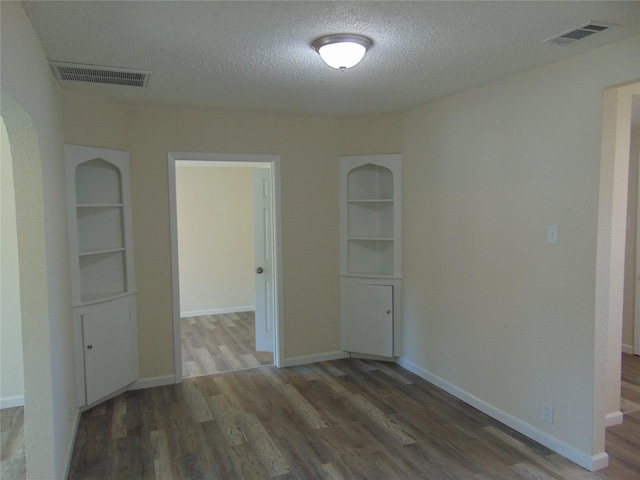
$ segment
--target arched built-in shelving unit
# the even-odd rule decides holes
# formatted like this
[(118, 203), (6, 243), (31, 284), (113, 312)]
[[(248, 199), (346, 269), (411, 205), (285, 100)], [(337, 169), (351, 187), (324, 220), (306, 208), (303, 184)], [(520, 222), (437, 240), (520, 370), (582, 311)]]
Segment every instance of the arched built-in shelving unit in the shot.
[(129, 156), (126, 152), (65, 144), (69, 239), (72, 284), (71, 292), (74, 320), (74, 330), (79, 406), (90, 405), (124, 388), (138, 379), (136, 299), (132, 243), (129, 168)]
[(340, 157), (340, 264), (341, 286), (341, 312), (343, 331), (343, 348), (350, 352), (388, 357), (400, 356), (401, 221), (401, 155), (369, 155), (363, 156)]

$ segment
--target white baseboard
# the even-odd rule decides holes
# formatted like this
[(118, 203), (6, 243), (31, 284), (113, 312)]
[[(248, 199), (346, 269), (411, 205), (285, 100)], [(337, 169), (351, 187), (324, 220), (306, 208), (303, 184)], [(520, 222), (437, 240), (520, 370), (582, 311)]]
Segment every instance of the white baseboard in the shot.
[(155, 387), (175, 384), (176, 380), (174, 375), (167, 375), (158, 377), (144, 378), (140, 379), (129, 386), (126, 390), (137, 390)]
[(397, 358), (395, 357), (390, 357), (375, 355), (356, 353), (352, 352), (348, 352), (348, 355), (352, 358), (356, 358), (358, 359), (369, 360), (387, 362), (396, 362)]
[(213, 315), (229, 313), (237, 313), (242, 312), (255, 311), (255, 306), (240, 306), (236, 307), (230, 307), (210, 309), (205, 310), (191, 311), (180, 312), (180, 318), (185, 318), (199, 316)]
[(622, 346), (622, 352), (625, 353), (630, 354), (634, 354), (634, 348), (632, 345), (624, 344)]
[(608, 466), (608, 461), (609, 457), (607, 453), (603, 452), (596, 455), (591, 456), (591, 462), (592, 468), (587, 469), (594, 472), (599, 470)]
[(284, 364), (285, 367), (288, 367), (320, 362), (341, 359), (350, 357), (348, 353), (343, 351), (335, 351), (331, 352), (326, 352), (318, 354), (296, 357), (289, 358), (285, 359)]
[(576, 449), (563, 441), (491, 405), (460, 388), (437, 376), (402, 357), (398, 359), (398, 364), (484, 413), (554, 451), (590, 471), (594, 471), (607, 466), (608, 462), (608, 456), (605, 452), (595, 455), (589, 455)]
[(24, 395), (20, 395), (18, 396), (6, 397), (0, 398), (0, 409), (19, 407), (24, 406)]
[(621, 424), (623, 423), (623, 415), (621, 411), (616, 411), (618, 412), (607, 413), (605, 423), (606, 427), (608, 427)]

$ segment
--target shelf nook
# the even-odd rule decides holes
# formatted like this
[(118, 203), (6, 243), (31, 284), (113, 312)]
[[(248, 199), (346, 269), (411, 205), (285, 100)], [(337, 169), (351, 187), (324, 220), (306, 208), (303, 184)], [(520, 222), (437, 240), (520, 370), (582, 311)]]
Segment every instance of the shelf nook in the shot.
[(70, 258), (71, 264), (73, 318), (78, 403), (80, 407), (95, 404), (138, 379), (136, 303), (131, 226), (131, 213), (129, 170), (129, 154), (125, 152), (65, 144), (65, 157), (68, 191), (67, 196)]
[(400, 155), (374, 155), (366, 156), (340, 157), (340, 244), (341, 310), (343, 349), (358, 354), (366, 354), (389, 358), (400, 356), (400, 307), (401, 265), (401, 159)]

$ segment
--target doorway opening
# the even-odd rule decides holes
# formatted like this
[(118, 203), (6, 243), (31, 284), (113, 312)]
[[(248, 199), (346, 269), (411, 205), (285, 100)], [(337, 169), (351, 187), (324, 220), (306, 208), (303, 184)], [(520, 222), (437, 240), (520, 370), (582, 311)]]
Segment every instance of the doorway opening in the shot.
[[(632, 95), (631, 125), (630, 166), (629, 199), (629, 211), (630, 219), (635, 221), (635, 229), (628, 229), (635, 234), (635, 239), (627, 235), (627, 246), (630, 242), (635, 248), (633, 254), (625, 258), (627, 268), (625, 272), (625, 303), (629, 297), (628, 303), (632, 305), (625, 314), (623, 321), (623, 352), (640, 356), (640, 193), (640, 95)], [(635, 218), (631, 217), (633, 207), (635, 207)], [(629, 285), (628, 291), (626, 281)]]
[[(600, 179), (596, 268), (596, 302), (594, 388), (594, 437), (593, 448), (594, 452), (604, 452), (606, 427), (624, 422), (621, 410), (621, 363), (625, 270), (625, 248), (628, 217), (627, 207), (629, 199), (629, 174), (633, 96), (640, 94), (640, 83), (635, 81), (605, 89), (603, 105), (603, 128)], [(607, 455), (600, 453), (596, 462), (594, 470), (606, 465)]]
[(204, 154), (171, 152), (168, 159), (171, 213), (171, 240), (174, 316), (174, 338), (176, 383), (185, 377), (201, 376), (281, 363), (281, 290), (279, 203), (279, 157), (270, 155)]

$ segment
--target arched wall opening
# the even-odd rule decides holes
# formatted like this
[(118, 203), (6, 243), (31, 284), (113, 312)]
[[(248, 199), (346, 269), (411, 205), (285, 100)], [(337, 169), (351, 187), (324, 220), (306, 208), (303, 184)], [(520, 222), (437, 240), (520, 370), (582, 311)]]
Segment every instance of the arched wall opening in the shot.
[(45, 225), (41, 158), (36, 129), (31, 118), (19, 104), (3, 89), (0, 100), (2, 120), (6, 127), (12, 161), (17, 243), (17, 260), (19, 276), (20, 309), (24, 381), (25, 437), (27, 478), (45, 478), (55, 470), (52, 387), (51, 371), (49, 367), (51, 359), (45, 238)]

